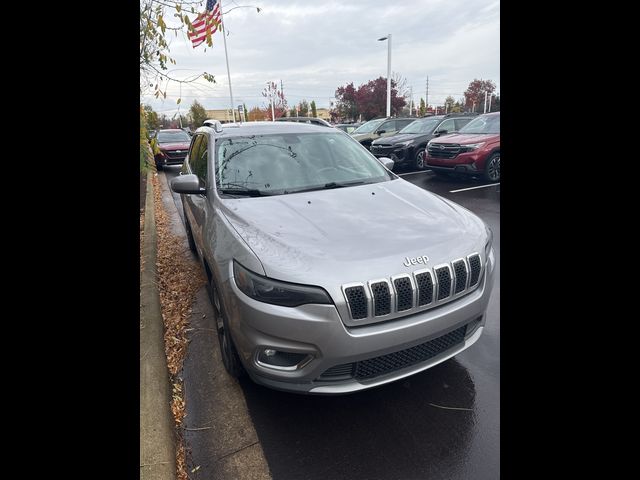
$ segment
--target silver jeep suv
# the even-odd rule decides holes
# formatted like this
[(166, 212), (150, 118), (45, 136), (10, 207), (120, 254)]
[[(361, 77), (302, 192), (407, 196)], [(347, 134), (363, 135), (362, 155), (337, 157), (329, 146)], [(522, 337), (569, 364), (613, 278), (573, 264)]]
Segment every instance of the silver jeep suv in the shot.
[(171, 188), (182, 195), (189, 244), (200, 258), (207, 274), (224, 366), (235, 377), (247, 373), (255, 382), (277, 389), (307, 393), (331, 394), (352, 392), (384, 384), (427, 369), (455, 355), (472, 345), (481, 335), (493, 282), (494, 260), (491, 231), (477, 216), (456, 204), (401, 179), (389, 170), (394, 162), (385, 158), (377, 159), (345, 132), (312, 125), (269, 121), (199, 128), (195, 133), (180, 175), (172, 181)]

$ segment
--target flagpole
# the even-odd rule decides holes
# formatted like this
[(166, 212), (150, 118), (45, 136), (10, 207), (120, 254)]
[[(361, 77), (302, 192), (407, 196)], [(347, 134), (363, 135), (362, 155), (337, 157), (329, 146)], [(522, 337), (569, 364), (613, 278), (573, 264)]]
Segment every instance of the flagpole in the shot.
[(220, 15), (222, 30), (225, 51), (226, 65), (228, 76), (229, 87), (231, 107), (232, 114), (233, 118), (233, 122), (235, 123), (235, 117), (234, 102), (233, 98), (231, 81), (229, 64), (227, 48), (226, 35), (226, 30), (224, 26), (224, 20), (222, 12), (222, 1), (218, 0), (220, 11)]

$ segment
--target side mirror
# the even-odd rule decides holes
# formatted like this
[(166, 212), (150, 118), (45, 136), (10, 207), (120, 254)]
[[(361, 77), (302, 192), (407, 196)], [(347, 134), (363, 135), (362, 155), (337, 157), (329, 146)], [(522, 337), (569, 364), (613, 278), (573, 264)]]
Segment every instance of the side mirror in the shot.
[(443, 135), (448, 133), (449, 132), (445, 129), (440, 129), (442, 130), (438, 130), (433, 134), (436, 136), (438, 136)]
[(391, 158), (385, 157), (381, 157), (377, 159), (388, 169), (392, 171), (395, 163)]
[(386, 130), (380, 130), (376, 131), (376, 134), (380, 135), (386, 133)]
[(171, 188), (174, 192), (182, 194), (194, 194), (205, 195), (206, 190), (200, 186), (200, 182), (198, 178), (195, 174), (188, 174), (175, 177), (171, 182)]

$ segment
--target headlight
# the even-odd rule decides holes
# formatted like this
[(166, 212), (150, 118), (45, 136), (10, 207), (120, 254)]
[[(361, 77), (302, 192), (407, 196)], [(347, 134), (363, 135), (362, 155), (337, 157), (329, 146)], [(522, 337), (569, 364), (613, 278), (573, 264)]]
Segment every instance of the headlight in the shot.
[(405, 147), (410, 145), (410, 144), (414, 142), (411, 140), (403, 142), (401, 142), (396, 144), (395, 146), (398, 147)]
[(431, 145), (432, 141), (430, 140), (427, 144), (427, 148)]
[(485, 144), (485, 142), (479, 142), (481, 143), (462, 145), (461, 148), (461, 152), (469, 152), (477, 150)]
[(493, 237), (493, 233), (491, 229), (486, 225), (485, 224), (485, 228), (487, 233), (487, 241), (485, 245), (485, 259), (488, 259), (492, 247)]
[(321, 288), (279, 281), (264, 277), (248, 270), (234, 260), (233, 266), (235, 282), (239, 289), (248, 296), (258, 301), (266, 303), (290, 307), (295, 307), (300, 305), (313, 303), (320, 304), (331, 304), (332, 302), (327, 292)]

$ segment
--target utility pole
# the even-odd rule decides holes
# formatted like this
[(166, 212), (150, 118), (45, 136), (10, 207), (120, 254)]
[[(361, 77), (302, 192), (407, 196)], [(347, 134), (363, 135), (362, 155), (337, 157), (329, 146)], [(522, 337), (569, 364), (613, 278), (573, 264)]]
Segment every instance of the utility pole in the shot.
[(428, 99), (429, 81), (428, 77), (427, 75), (426, 86), (426, 90), (425, 107), (425, 114), (428, 107)]
[(492, 96), (490, 96), (489, 99), (489, 114), (491, 111), (491, 104)]
[(411, 85), (410, 90), (410, 99), (411, 97), (410, 104), (410, 116), (412, 116), (413, 110), (413, 90)]
[(487, 113), (487, 96), (488, 92), (486, 90), (485, 92), (484, 108), (484, 112), (482, 113)]

